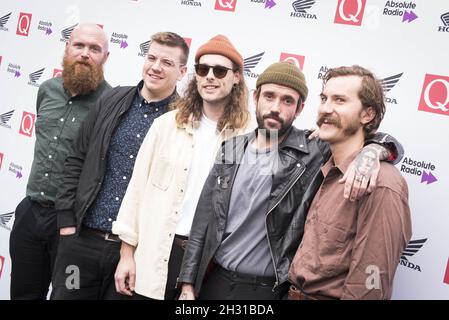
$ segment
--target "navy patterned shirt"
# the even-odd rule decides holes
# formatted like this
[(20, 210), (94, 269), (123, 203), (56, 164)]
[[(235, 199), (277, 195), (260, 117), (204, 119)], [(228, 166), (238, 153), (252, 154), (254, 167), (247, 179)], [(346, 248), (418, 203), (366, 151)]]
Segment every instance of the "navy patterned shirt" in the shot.
[(175, 89), (172, 95), (161, 101), (148, 103), (140, 94), (140, 90), (144, 84), (142, 80), (137, 87), (135, 96), (131, 106), (126, 113), (122, 116), (118, 125), (115, 130), (110, 142), (106, 157), (106, 170), (101, 189), (93, 203), (87, 212), (83, 222), (85, 226), (107, 232), (111, 232), (112, 226), (112, 222), (116, 220), (121, 203), (127, 189), (128, 184), (132, 174), (136, 157), (140, 147), (147, 132), (155, 119), (166, 112), (168, 105), (177, 94)]

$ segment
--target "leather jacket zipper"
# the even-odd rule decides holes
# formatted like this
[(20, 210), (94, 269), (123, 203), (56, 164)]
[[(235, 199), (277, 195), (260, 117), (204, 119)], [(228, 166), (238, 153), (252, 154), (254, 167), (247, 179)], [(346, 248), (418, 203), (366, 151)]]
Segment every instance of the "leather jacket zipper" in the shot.
[[(305, 166), (303, 166), (303, 167), (298, 175), (293, 181), (280, 198), (272, 208), (268, 211), (266, 215), (266, 220), (267, 218), (269, 213), (272, 212), (283, 199), (302, 175), (305, 171)], [(274, 292), (276, 288), (279, 284), (279, 280), (272, 249), (270, 241), (269, 241), (267, 224), (265, 220), (265, 225), (266, 233), (268, 240), (269, 247), (273, 265), (275, 272), (275, 273), (276, 280), (271, 292)]]

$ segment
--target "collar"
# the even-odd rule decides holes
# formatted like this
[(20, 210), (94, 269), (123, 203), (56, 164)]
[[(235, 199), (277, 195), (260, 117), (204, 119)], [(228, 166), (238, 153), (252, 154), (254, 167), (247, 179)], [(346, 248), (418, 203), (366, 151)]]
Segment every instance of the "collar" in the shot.
[(141, 94), (140, 92), (143, 87), (144, 83), (143, 79), (138, 84), (136, 88), (137, 92), (136, 98), (141, 108), (142, 107), (146, 106), (163, 107), (168, 106), (170, 102), (175, 100), (178, 96), (176, 88), (176, 86), (174, 90), (169, 96), (159, 101), (148, 102)]
[(345, 159), (340, 165), (336, 166), (334, 160), (333, 156), (331, 156), (329, 160), (325, 163), (321, 169), (321, 170), (323, 174), (325, 178), (333, 168), (335, 168), (343, 175), (345, 174), (353, 160), (355, 159), (360, 152), (360, 150), (359, 150), (357, 151), (356, 151)]
[[(287, 131), (283, 140), (279, 146), (280, 149), (294, 149), (300, 151), (304, 153), (309, 153), (308, 143), (306, 135), (304, 131), (298, 129), (292, 125)], [(257, 128), (248, 135), (248, 141), (251, 141), (257, 136), (258, 130)]]

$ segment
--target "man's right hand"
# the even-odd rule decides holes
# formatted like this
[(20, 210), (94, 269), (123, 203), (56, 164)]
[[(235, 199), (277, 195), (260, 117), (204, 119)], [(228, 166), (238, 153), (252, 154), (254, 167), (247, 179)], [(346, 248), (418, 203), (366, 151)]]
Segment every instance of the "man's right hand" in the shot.
[(76, 232), (76, 227), (62, 227), (64, 228), (60, 228), (59, 233), (61, 236), (65, 236), (75, 234)]
[(181, 293), (178, 300), (195, 300), (194, 289), (193, 285), (185, 283), (186, 284), (183, 284), (181, 289)]
[(115, 286), (117, 292), (125, 295), (132, 296), (134, 291), (135, 283), (136, 268), (135, 263), (134, 257), (131, 255), (127, 255), (125, 256), (121, 256), (120, 260), (117, 267), (114, 278), (115, 278)]

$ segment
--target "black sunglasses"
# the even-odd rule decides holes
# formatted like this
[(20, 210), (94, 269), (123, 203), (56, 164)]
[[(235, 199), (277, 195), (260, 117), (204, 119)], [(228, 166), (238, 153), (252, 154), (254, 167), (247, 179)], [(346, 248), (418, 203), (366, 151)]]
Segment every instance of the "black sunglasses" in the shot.
[(236, 71), (233, 69), (222, 66), (216, 65), (218, 66), (210, 66), (206, 64), (196, 64), (195, 67), (196, 74), (199, 76), (204, 77), (209, 73), (210, 68), (212, 68), (214, 76), (218, 79), (220, 79), (224, 78), (229, 70)]

